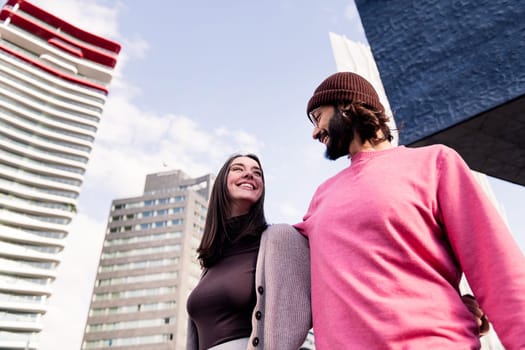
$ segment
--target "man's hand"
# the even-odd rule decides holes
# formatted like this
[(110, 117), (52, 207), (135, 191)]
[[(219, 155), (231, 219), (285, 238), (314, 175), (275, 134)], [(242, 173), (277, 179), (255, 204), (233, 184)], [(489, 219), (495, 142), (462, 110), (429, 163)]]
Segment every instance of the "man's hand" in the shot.
[(490, 328), (490, 324), (486, 315), (480, 307), (474, 296), (468, 294), (465, 295), (461, 296), (462, 300), (465, 305), (474, 316), (476, 320), (479, 327), (479, 335), (480, 337), (487, 334)]

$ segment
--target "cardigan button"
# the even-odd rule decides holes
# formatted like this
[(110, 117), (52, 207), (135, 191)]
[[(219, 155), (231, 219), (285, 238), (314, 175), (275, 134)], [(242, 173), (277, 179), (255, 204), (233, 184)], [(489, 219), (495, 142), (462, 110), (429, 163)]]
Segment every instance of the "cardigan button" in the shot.
[(260, 285), (257, 289), (260, 295), (261, 294), (262, 295), (264, 291), (264, 288), (261, 286)]
[(253, 346), (258, 346), (259, 342), (259, 338), (258, 337), (254, 337), (256, 338), (253, 338), (252, 342)]
[(262, 313), (259, 311), (258, 310), (255, 314), (255, 318), (258, 320), (260, 320), (262, 317)]

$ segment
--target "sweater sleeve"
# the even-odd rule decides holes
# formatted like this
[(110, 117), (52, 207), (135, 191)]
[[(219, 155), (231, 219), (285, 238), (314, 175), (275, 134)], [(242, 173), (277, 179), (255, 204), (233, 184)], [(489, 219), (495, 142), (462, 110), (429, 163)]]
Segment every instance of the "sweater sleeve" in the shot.
[(438, 184), (437, 193), (440, 213), (443, 226), (458, 261), (480, 305), (488, 316), (506, 349), (525, 349), (525, 258), (512, 236), (506, 224), (479, 185), (463, 159), (453, 150), (445, 147), (438, 162)]
[[(264, 343), (264, 350), (297, 350), (304, 342), (309, 330), (312, 326), (311, 316), (309, 247), (307, 239), (297, 232), (292, 226), (284, 224), (270, 226), (266, 233), (266, 237), (263, 267), (264, 271), (262, 274), (264, 282), (264, 306), (262, 310), (254, 310), (254, 315), (257, 316), (257, 312), (261, 312), (260, 316), (263, 322)], [(258, 327), (254, 324), (254, 330)], [(255, 323), (259, 322), (254, 318)]]

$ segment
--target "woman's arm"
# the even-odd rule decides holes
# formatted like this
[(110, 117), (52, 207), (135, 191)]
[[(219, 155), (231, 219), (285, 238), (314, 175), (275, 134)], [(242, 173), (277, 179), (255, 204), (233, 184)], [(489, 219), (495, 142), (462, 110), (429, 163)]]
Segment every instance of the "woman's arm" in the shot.
[[(297, 350), (303, 343), (312, 325), (311, 315), (310, 266), (309, 248), (307, 239), (296, 231), (292, 226), (284, 224), (277, 224), (269, 227), (263, 234), (257, 266), (256, 277), (256, 290), (258, 301), (254, 311), (252, 321), (253, 328), (249, 349), (282, 350)], [(260, 338), (256, 342), (255, 338)], [(258, 343), (257, 348), (254, 343)]]

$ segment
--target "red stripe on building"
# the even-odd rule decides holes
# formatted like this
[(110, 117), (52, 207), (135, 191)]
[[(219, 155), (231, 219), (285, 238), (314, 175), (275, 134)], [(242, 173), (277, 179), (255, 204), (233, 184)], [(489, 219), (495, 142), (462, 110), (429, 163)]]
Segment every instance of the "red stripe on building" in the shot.
[(107, 95), (109, 90), (104, 86), (93, 82), (86, 79), (83, 79), (77, 76), (66, 73), (57, 69), (44, 64), (41, 62), (31, 57), (26, 56), (22, 52), (13, 50), (5, 46), (0, 42), (0, 50), (4, 51), (40, 69), (56, 76), (62, 79), (92, 88), (96, 89), (101, 91)]
[(18, 12), (13, 12), (11, 8), (3, 8), (0, 12), (0, 20), (5, 20), (6, 18), (10, 18), (11, 24), (21, 28), (47, 41), (56, 37), (57, 38), (66, 43), (81, 50), (85, 59), (113, 68), (116, 64), (116, 58), (110, 54), (96, 49), (92, 47), (89, 47), (80, 42), (75, 42), (59, 32), (54, 31), (29, 17), (24, 17), (22, 13)]
[(51, 26), (58, 28), (70, 35), (90, 44), (118, 54), (121, 48), (120, 44), (85, 31), (76, 27), (65, 21), (37, 7), (28, 1), (22, 0), (8, 0), (4, 6), (12, 6), (19, 5), (19, 9), (45, 22)]

